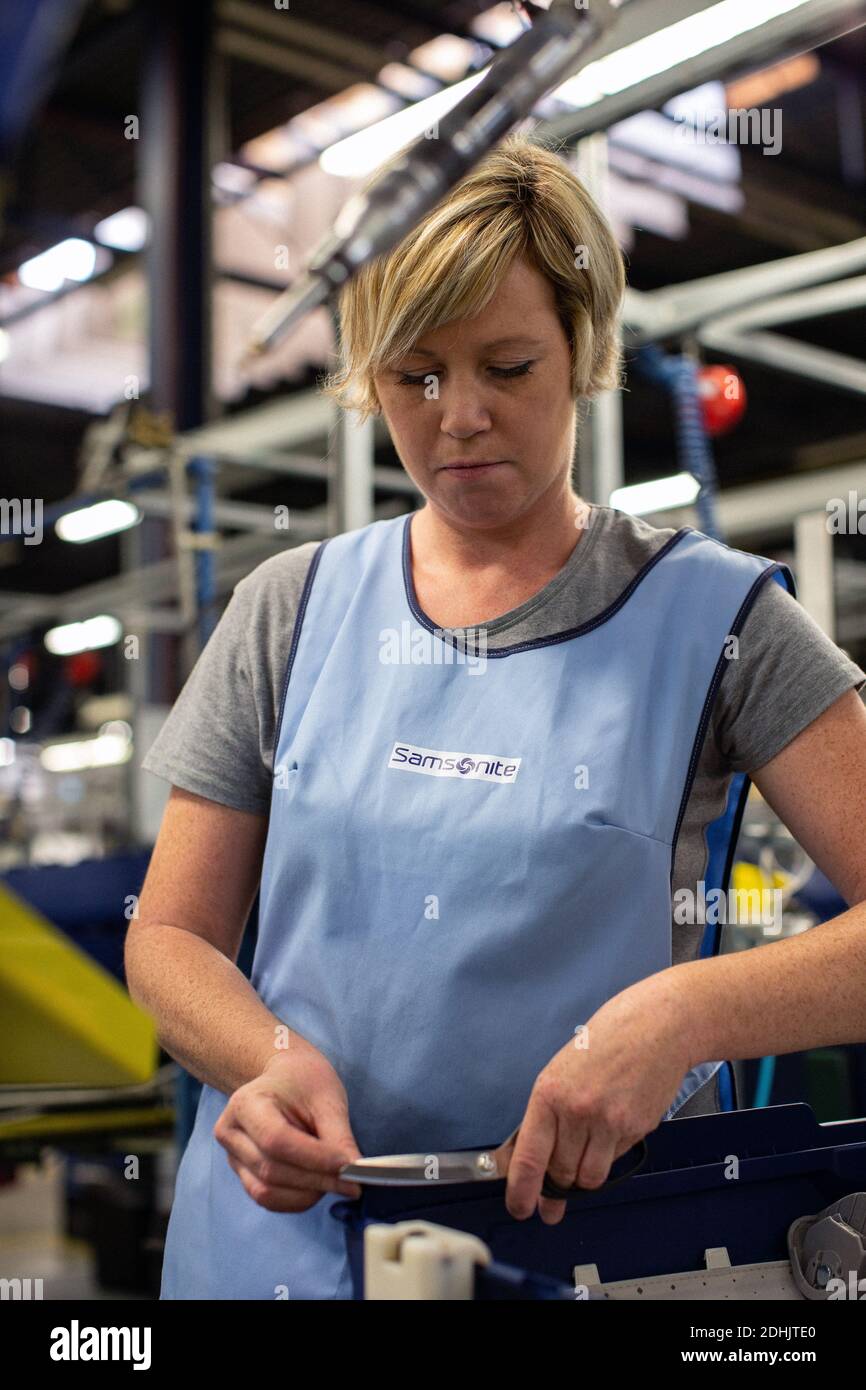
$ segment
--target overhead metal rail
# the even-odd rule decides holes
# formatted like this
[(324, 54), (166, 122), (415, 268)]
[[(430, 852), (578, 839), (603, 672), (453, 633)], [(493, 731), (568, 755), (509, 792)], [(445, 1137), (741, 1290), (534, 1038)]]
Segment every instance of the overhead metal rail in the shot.
[[(809, 0), (805, 3), (645, 78), (588, 106), (541, 123), (535, 134), (544, 139), (569, 145), (643, 110), (658, 108), (679, 94), (712, 80), (729, 80), (741, 74), (802, 53), (841, 36), (866, 23), (866, 0)], [(594, 58), (605, 57), (713, 7), (718, 0), (641, 0), (622, 9), (615, 28), (602, 37), (593, 51)], [(740, 0), (743, 11), (748, 12), (749, 0)]]
[[(0, 641), (45, 624), (79, 621), (108, 610), (139, 632), (174, 632), (186, 629), (173, 608), (158, 606), (170, 604), (177, 596), (177, 558), (172, 556), (147, 565), (129, 569), (116, 576), (56, 595), (4, 594), (0, 608)], [(223, 596), (264, 559), (287, 548), (285, 534), (272, 526), (271, 538), (264, 536), (258, 528), (240, 535), (222, 539), (216, 549), (216, 591)], [(292, 509), (290, 534), (294, 543), (323, 539), (328, 533), (328, 508)], [(386, 503), (376, 509), (375, 519), (386, 519), (397, 514), (393, 506)], [(164, 498), (155, 505), (163, 515)]]

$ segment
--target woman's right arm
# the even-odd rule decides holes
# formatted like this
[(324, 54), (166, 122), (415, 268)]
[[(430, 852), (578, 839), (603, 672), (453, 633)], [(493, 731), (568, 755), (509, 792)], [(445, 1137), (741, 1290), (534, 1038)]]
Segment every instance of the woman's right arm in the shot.
[(304, 1211), (327, 1191), (357, 1198), (360, 1189), (336, 1177), (341, 1164), (360, 1156), (349, 1122), (347, 1096), (339, 1076), (324, 1055), (300, 1035), (289, 1031), (262, 1001), (235, 963), (260, 877), (268, 817), (230, 808), (173, 786), (140, 898), (138, 915), (128, 930), (124, 955), (129, 993), (155, 1020), (161, 1045), (193, 1074), (230, 1097), (213, 1130), (250, 1198), (271, 1211)]
[(274, 1053), (279, 1021), (266, 1007), (235, 963), (248, 916), (258, 888), (268, 817), (239, 811), (173, 786), (138, 904), (138, 916), (131, 921), (124, 950), (128, 990), (135, 1001), (155, 1019), (161, 1045), (195, 1076), (227, 1094), (259, 1075)]

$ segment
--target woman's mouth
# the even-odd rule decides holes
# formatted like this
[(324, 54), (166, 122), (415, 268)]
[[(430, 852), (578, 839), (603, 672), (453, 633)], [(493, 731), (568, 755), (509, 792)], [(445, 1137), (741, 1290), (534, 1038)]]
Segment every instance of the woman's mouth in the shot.
[(457, 476), (472, 476), (486, 474), (505, 463), (505, 461), (480, 461), (476, 462), (466, 461), (443, 466), (442, 470)]

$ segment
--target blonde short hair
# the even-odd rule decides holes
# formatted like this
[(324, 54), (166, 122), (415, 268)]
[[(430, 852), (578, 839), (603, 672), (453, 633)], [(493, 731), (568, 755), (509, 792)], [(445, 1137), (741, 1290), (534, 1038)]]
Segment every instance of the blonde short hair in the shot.
[(522, 255), (548, 278), (553, 286), (558, 314), (571, 349), (573, 395), (576, 400), (619, 385), (621, 365), (617, 322), (625, 285), (622, 254), (607, 221), (586, 189), (560, 156), (523, 135), (510, 135), (477, 164), (394, 249), (370, 262), (341, 290), (338, 300), (341, 366), (323, 380), (322, 393), (365, 418), (382, 411), (372, 377), (406, 357), (423, 334), (458, 318), (475, 316), (487, 305), (514, 260)]

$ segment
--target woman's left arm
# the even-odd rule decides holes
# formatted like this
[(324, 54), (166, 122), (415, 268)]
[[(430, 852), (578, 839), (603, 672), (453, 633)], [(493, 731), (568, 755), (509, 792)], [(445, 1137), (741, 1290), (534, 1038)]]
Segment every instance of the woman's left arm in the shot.
[(849, 910), (805, 933), (755, 949), (684, 963), (672, 968), (682, 982), (692, 1066), (700, 1061), (759, 1057), (824, 1046), (866, 1041), (866, 709), (855, 691), (850, 689), (792, 740), (775, 758), (749, 776), (803, 848), (851, 906)]
[(598, 1187), (606, 1180), (612, 1161), (661, 1122), (687, 1071), (701, 1062), (753, 1058), (866, 1040), (866, 709), (851, 689), (797, 735), (776, 757), (749, 775), (770, 805), (851, 906), (849, 910), (807, 932), (754, 949), (677, 964), (641, 980), (607, 1001), (590, 1019), (578, 1042), (570, 1042), (550, 1060), (535, 1082), (508, 1169), (506, 1205), (514, 1217), (525, 1218), (538, 1206), (542, 1219), (553, 1224), (563, 1218), (566, 1203), (539, 1196), (545, 1170), (561, 1186)]

